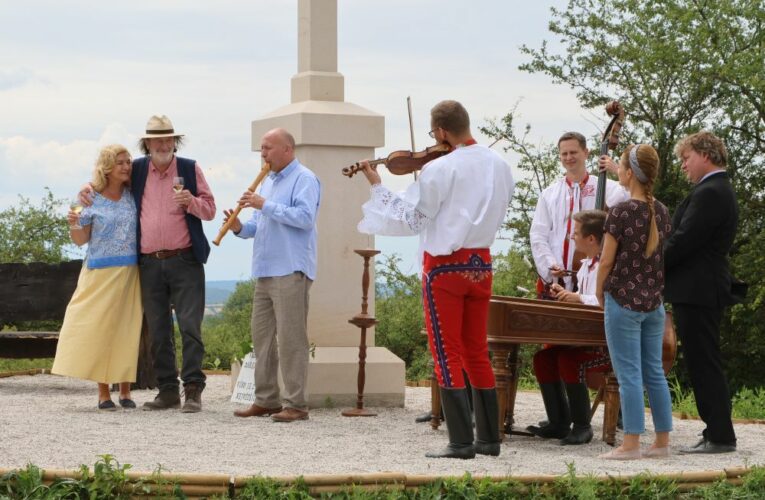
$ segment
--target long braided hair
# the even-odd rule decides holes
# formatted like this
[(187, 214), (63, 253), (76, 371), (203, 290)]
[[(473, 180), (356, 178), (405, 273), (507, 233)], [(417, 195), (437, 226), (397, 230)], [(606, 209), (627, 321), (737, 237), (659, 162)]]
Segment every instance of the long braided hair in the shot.
[(636, 181), (640, 182), (644, 188), (649, 211), (649, 231), (645, 249), (643, 253), (644, 257), (649, 258), (659, 245), (659, 233), (656, 221), (655, 206), (655, 202), (653, 194), (654, 184), (658, 176), (659, 170), (659, 158), (655, 149), (650, 144), (640, 144), (636, 145), (629, 145), (623, 153), (620, 161), (627, 169), (631, 169), (635, 173), (630, 164), (630, 154), (633, 148), (637, 148), (636, 154), (638, 165), (645, 177), (645, 183), (636, 173), (635, 177)]

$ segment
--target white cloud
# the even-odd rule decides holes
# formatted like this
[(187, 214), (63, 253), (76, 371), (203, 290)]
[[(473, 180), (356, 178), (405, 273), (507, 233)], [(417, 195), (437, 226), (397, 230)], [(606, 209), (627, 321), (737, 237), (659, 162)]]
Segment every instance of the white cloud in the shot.
[(12, 68), (0, 69), (0, 91), (6, 91), (25, 86), (32, 83), (48, 84), (49, 81), (29, 68), (19, 67), (17, 68)]
[(78, 140), (67, 143), (63, 143), (54, 140), (40, 141), (21, 136), (5, 138), (0, 138), (0, 168), (4, 174), (14, 178), (22, 178), (35, 183), (45, 183), (50, 186), (65, 183), (73, 177), (87, 175), (90, 171), (95, 155), (97, 145), (96, 141)]
[[(250, 121), (290, 102), (290, 79), (297, 70), (297, 2), (293, 0), (221, 1), (213, 4), (203, 0), (175, 1), (136, 0), (127, 4), (43, 1), (30, 3), (4, 1), (0, 6), (5, 28), (0, 32), (0, 172), (0, 210), (18, 201), (17, 194), (36, 199), (47, 184), (58, 197), (67, 197), (88, 179), (99, 147), (112, 142), (125, 144), (136, 157), (136, 143), (150, 114), (166, 113), (188, 140), (181, 154), (198, 160), (217, 200), (219, 217), (205, 227), (209, 234), (218, 230), (221, 209), (232, 206), (260, 169), (260, 157), (251, 150)], [(439, 100), (452, 97), (464, 102), (476, 126), (491, 117), (502, 117), (521, 98), (519, 125), (531, 122), (536, 139), (552, 141), (564, 130), (577, 129), (590, 136), (593, 127), (570, 89), (550, 84), (545, 77), (520, 72), (517, 67), (523, 58), (517, 49), (523, 42), (533, 47), (547, 37), (548, 6), (565, 6), (564, 0), (544, 0), (526, 3), (488, 0), (468, 6), (456, 0), (388, 0), (338, 0), (338, 70), (345, 75), (346, 100), (386, 116), (386, 146), (375, 151), (378, 157), (410, 146), (405, 96), (412, 95), (417, 149), (433, 144), (427, 134), (429, 108)], [(224, 279), (246, 273), (250, 243), (232, 238), (212, 255), (207, 276)], [(385, 178), (394, 187), (403, 188), (412, 177)], [(402, 256), (411, 254), (411, 243), (403, 243)]]

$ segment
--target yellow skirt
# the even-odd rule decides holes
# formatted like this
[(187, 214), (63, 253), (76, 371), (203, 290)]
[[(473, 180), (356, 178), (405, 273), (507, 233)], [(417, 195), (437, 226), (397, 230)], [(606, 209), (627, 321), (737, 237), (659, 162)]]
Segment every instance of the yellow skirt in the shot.
[(138, 266), (129, 266), (89, 269), (84, 264), (78, 280), (77, 287), (67, 308), (57, 347), (52, 373), (103, 383), (135, 382), (136, 376), (139, 344), (143, 312), (141, 300)]

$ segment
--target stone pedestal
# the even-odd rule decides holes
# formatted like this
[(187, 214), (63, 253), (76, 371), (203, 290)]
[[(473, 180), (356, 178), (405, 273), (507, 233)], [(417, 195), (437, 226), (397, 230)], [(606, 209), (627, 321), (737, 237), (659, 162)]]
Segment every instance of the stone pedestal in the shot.
[[(384, 117), (355, 104), (344, 102), (344, 78), (337, 70), (337, 0), (298, 0), (298, 73), (291, 79), (292, 103), (271, 112), (252, 122), (252, 148), (259, 151), (261, 138), (270, 128), (283, 127), (296, 138), (296, 157), (319, 177), (322, 189), (318, 221), (318, 267), (316, 280), (311, 289), (308, 324), (309, 340), (317, 346), (309, 368), (308, 390), (311, 406), (322, 406), (330, 400), (336, 405), (349, 405), (356, 401), (359, 331), (347, 321), (359, 311), (362, 265), (353, 249), (374, 247), (374, 238), (358, 233), (356, 226), (362, 215), (361, 206), (369, 197), (369, 185), (364, 178), (348, 178), (341, 175), (341, 169), (364, 158), (374, 158), (374, 148), (384, 146)], [(367, 383), (364, 400), (370, 406), (384, 405), (403, 406), (405, 367), (403, 361), (385, 349), (374, 346), (374, 329), (368, 332)], [(374, 314), (374, 290), (370, 294), (370, 314)]]
[[(341, 408), (356, 405), (357, 394), (358, 347), (323, 347), (316, 349), (315, 357), (310, 360), (308, 379), (307, 396), (310, 407), (329, 407)], [(369, 347), (367, 351), (366, 366), (366, 379), (364, 395), (364, 403), (366, 407), (404, 407), (405, 363), (387, 349), (380, 347)]]

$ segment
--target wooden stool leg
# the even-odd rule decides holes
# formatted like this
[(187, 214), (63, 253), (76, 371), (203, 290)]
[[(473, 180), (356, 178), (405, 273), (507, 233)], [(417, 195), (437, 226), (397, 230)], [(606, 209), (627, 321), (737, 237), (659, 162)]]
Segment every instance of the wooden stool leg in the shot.
[(617, 424), (620, 402), (618, 382), (613, 372), (609, 372), (606, 378), (604, 402), (603, 440), (610, 445), (615, 445), (616, 424)]
[(591, 421), (594, 416), (600, 403), (603, 401), (605, 390), (605, 382), (599, 389), (593, 401), (591, 409)]
[(492, 368), (494, 372), (498, 401), (499, 440), (504, 441), (505, 428), (504, 423), (506, 418), (508, 401), (508, 370), (507, 366), (508, 352), (507, 348), (502, 343), (493, 343), (490, 338), (489, 343), (489, 349), (492, 354)]

